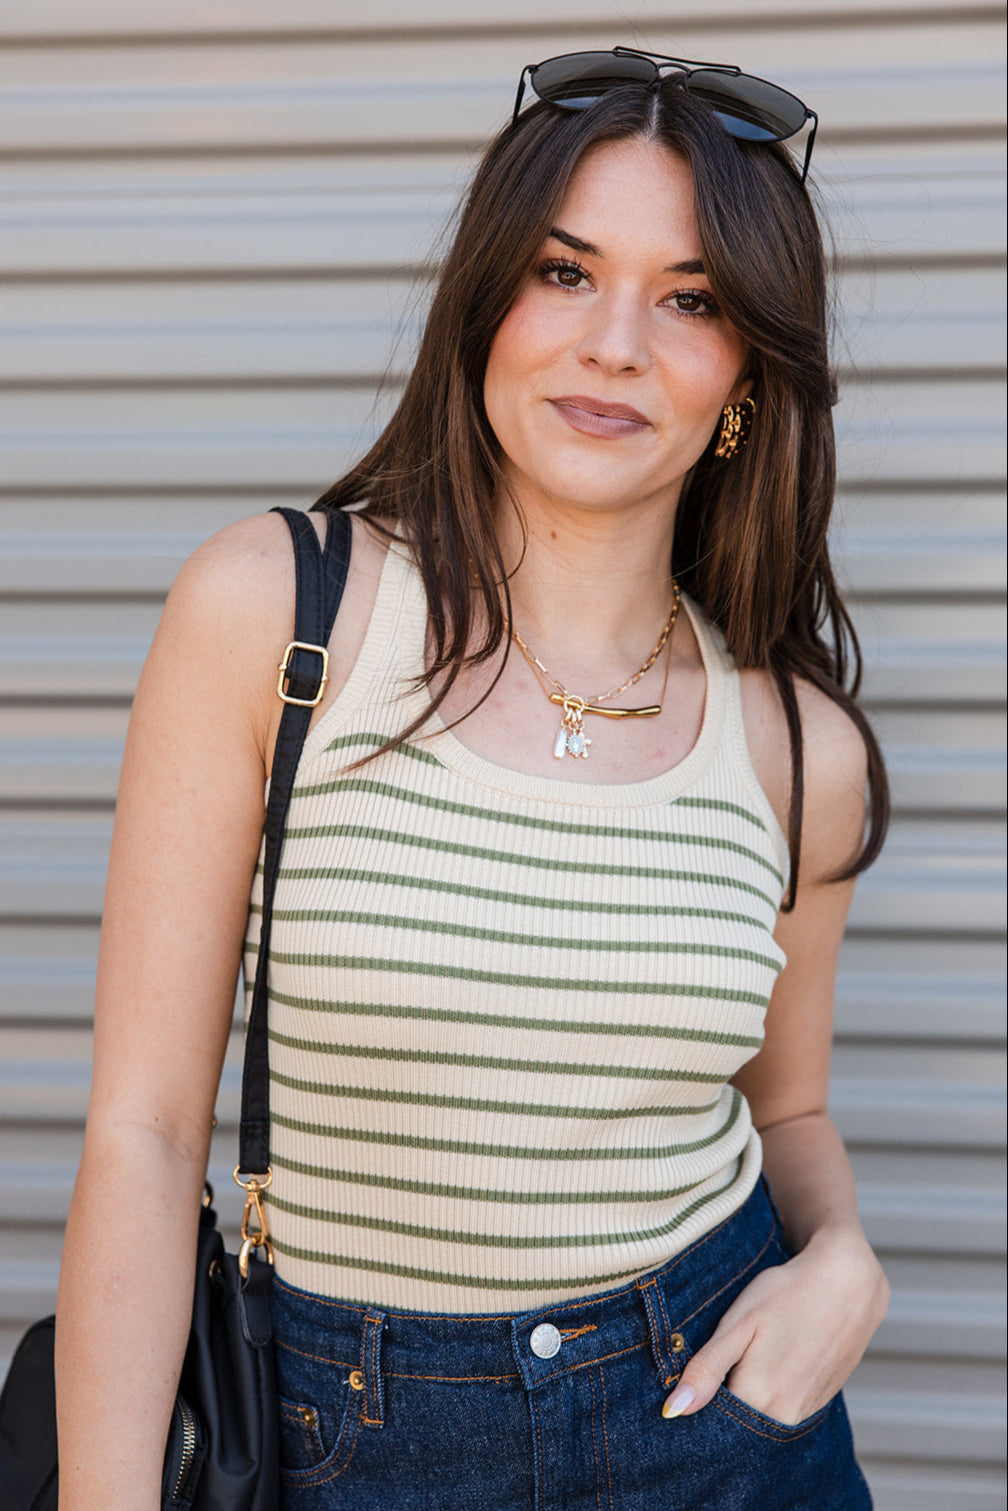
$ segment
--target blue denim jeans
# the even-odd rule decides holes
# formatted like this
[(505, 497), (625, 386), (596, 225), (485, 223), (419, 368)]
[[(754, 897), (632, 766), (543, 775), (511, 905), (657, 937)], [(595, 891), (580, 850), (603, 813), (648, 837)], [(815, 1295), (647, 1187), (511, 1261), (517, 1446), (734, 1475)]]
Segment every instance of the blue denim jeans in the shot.
[(710, 1404), (692, 1416), (665, 1421), (660, 1408), (687, 1360), (709, 1337), (725, 1309), (758, 1272), (787, 1259), (773, 1203), (761, 1183), (741, 1210), (660, 1269), (611, 1291), (515, 1315), (437, 1316), (348, 1304), (273, 1284), (281, 1405), (282, 1511), (689, 1511), (871, 1511), (869, 1490), (855, 1462), (848, 1420), (841, 1396), (798, 1425), (779, 1424), (722, 1387)]

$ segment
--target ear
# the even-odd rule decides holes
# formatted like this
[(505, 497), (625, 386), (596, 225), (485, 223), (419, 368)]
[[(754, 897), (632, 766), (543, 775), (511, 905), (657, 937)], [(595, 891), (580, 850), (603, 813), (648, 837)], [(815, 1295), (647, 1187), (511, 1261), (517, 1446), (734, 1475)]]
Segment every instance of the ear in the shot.
[(725, 404), (737, 404), (752, 394), (754, 386), (752, 378), (744, 374), (738, 379), (725, 400)]

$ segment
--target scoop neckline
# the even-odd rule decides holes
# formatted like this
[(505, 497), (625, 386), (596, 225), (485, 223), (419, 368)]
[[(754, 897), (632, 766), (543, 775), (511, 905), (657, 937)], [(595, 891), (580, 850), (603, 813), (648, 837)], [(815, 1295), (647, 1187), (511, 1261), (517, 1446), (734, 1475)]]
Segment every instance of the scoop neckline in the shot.
[(437, 710), (432, 711), (420, 739), (422, 747), (461, 777), (483, 788), (540, 803), (570, 807), (623, 809), (665, 804), (694, 786), (706, 770), (721, 733), (725, 710), (725, 670), (698, 609), (685, 594), (681, 597), (699, 646), (705, 677), (704, 707), (699, 733), (689, 752), (675, 765), (651, 777), (628, 783), (577, 783), (562, 779), (529, 774), (495, 763), (471, 750), (444, 722)]
[[(496, 763), (470, 750), (435, 709), (411, 741), (465, 781), (498, 794), (552, 806), (617, 810), (666, 804), (694, 787), (707, 769), (724, 727), (727, 701), (727, 668), (710, 628), (697, 605), (684, 593), (681, 600), (699, 646), (705, 677), (704, 707), (699, 734), (688, 754), (671, 768), (636, 782), (587, 784), (529, 774)], [(426, 594), (406, 543), (398, 539), (390, 540), (365, 637), (346, 683), (306, 740), (305, 757), (310, 759), (325, 749), (333, 722), (351, 718), (384, 666), (395, 666), (403, 687), (402, 724), (410, 723), (426, 704), (426, 688), (411, 689), (422, 664), (427, 622)]]

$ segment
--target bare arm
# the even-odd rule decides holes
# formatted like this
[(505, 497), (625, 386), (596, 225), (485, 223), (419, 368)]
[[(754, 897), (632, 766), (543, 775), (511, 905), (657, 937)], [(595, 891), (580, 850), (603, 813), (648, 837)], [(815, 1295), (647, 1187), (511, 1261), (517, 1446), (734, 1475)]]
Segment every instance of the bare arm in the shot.
[(230, 1024), (251, 879), (261, 835), (265, 765), (272, 714), (271, 670), (282, 647), (293, 603), (293, 573), (285, 527), (277, 519), (234, 527), (197, 552), (174, 586), (138, 689), (121, 780), (106, 896), (97, 988), (94, 1072), (84, 1151), (66, 1235), (57, 1314), (57, 1371), (61, 1511), (156, 1511), (168, 1422), (188, 1330), (198, 1208), (209, 1143), (213, 1106)]
[[(821, 694), (807, 688), (802, 694), (806, 792), (801, 878), (795, 910), (780, 916), (775, 936), (788, 957), (767, 1009), (765, 1045), (735, 1079), (748, 1100), (763, 1141), (764, 1164), (795, 1258), (783, 1266), (762, 1272), (726, 1312), (710, 1341), (692, 1358), (665, 1407), (669, 1415), (689, 1414), (704, 1407), (724, 1380), (739, 1396), (782, 1422), (798, 1422), (816, 1411), (844, 1384), (886, 1311), (889, 1287), (860, 1227), (852, 1172), (839, 1135), (827, 1112), (835, 969), (854, 884), (828, 881), (856, 853), (862, 832), (865, 770), (863, 745), (847, 717)], [(787, 799), (780, 786), (782, 730), (771, 704), (753, 710), (751, 697), (746, 722), (755, 764), (779, 812)]]

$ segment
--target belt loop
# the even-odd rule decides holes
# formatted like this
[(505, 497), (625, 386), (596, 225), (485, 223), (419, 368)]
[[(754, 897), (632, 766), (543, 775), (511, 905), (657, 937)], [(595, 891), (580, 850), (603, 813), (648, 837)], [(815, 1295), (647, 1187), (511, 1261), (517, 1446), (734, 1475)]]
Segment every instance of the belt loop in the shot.
[(643, 1301), (647, 1317), (652, 1351), (655, 1361), (666, 1387), (670, 1385), (681, 1370), (671, 1361), (671, 1355), (666, 1348), (668, 1328), (663, 1299), (660, 1294), (656, 1276), (637, 1279), (636, 1284)]
[(385, 1312), (374, 1312), (369, 1308), (365, 1316), (361, 1361), (361, 1369), (365, 1391), (363, 1422), (366, 1426), (380, 1428), (384, 1425), (384, 1407), (383, 1384), (380, 1363), (381, 1335), (385, 1322)]

